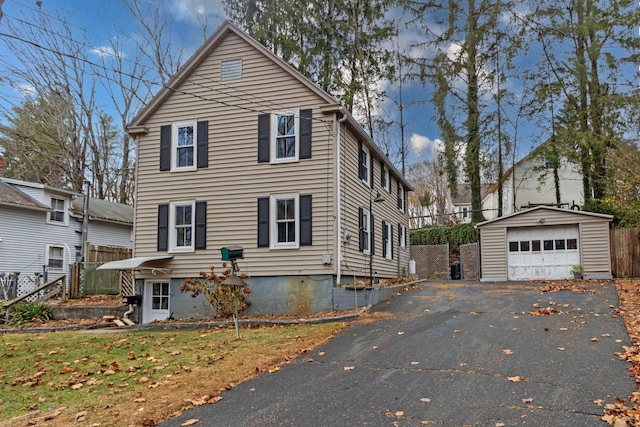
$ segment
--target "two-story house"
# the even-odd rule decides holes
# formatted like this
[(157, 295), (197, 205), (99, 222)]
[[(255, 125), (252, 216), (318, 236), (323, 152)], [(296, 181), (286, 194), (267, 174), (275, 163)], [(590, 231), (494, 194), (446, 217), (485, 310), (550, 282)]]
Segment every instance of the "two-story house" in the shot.
[[(503, 216), (538, 206), (551, 206), (568, 209), (579, 210), (584, 203), (582, 176), (579, 165), (572, 162), (565, 156), (560, 155), (556, 165), (545, 156), (545, 150), (551, 142), (546, 142), (537, 147), (506, 171), (504, 175), (502, 212)], [(498, 217), (498, 188), (495, 184), (488, 193), (486, 200), (490, 203), (483, 205), (485, 219), (489, 220)], [(558, 202), (556, 192), (556, 180), (558, 193), (560, 198)]]
[[(5, 275), (19, 273), (24, 277), (47, 277), (51, 278), (64, 274), (69, 274), (70, 265), (82, 258), (84, 203), (84, 196), (71, 191), (37, 183), (7, 178), (0, 175), (0, 273)], [(110, 246), (124, 248), (132, 248), (133, 208), (126, 205), (90, 198), (86, 243), (97, 246)]]
[(243, 246), (245, 258), (239, 261), (240, 271), (248, 275), (252, 313), (312, 313), (333, 309), (333, 288), (358, 279), (399, 277), (407, 273), (409, 258), (406, 196), (412, 187), (348, 112), (335, 99), (230, 22), (225, 22), (136, 116), (127, 129), (137, 140), (137, 154), (134, 258), (128, 262), (111, 264), (111, 268), (136, 268), (136, 287), (142, 298), (142, 321), (147, 322), (157, 319), (208, 316), (212, 314), (203, 297), (194, 299), (178, 290), (186, 278), (194, 278), (214, 265), (221, 272), (221, 247)]

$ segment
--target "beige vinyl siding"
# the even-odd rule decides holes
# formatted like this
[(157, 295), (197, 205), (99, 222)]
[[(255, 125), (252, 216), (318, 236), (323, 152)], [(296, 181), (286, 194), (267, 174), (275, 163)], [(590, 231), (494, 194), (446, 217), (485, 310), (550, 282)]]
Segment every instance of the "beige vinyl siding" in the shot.
[[(373, 259), (373, 270), (378, 272), (377, 276), (381, 278), (396, 277), (404, 273), (408, 274), (409, 251), (408, 240), (408, 216), (397, 209), (397, 192), (398, 178), (390, 173), (391, 183), (391, 193), (380, 187), (381, 172), (380, 165), (380, 159), (370, 150), (374, 170), (373, 189), (359, 178), (358, 169), (358, 140), (351, 131), (342, 132), (341, 160), (342, 180), (342, 227), (351, 233), (351, 242), (347, 245), (343, 245), (343, 253), (342, 272), (344, 276), (368, 277), (370, 256), (359, 251), (359, 207), (369, 211), (369, 200), (375, 198), (378, 192), (385, 197), (385, 201), (377, 203), (372, 203), (372, 208), (374, 220), (374, 237), (375, 253)], [(393, 259), (385, 259), (382, 255), (382, 220), (389, 222), (392, 226)], [(407, 229), (407, 243), (406, 248), (402, 249), (397, 246), (398, 238), (398, 223), (404, 224)], [(400, 257), (400, 271), (398, 275), (398, 257)], [(405, 188), (405, 198), (407, 193)]]
[(585, 222), (580, 224), (581, 258), (581, 262), (584, 268), (584, 276), (589, 277), (610, 277), (612, 273), (611, 270), (611, 262), (609, 238), (609, 226), (608, 222), (602, 220), (598, 222)]
[[(323, 116), (318, 108), (327, 102), (234, 34), (230, 34), (222, 40), (213, 53), (204, 59), (187, 80), (161, 105), (144, 125), (149, 129), (148, 134), (140, 136), (138, 155), (135, 254), (140, 256), (157, 254), (157, 205), (174, 201), (207, 201), (207, 250), (177, 254), (168, 264), (172, 277), (193, 276), (212, 265), (221, 266), (219, 248), (226, 245), (242, 245), (245, 249), (245, 259), (239, 262), (242, 272), (254, 275), (333, 274), (334, 265), (322, 265), (322, 255), (333, 252), (334, 220), (333, 205), (334, 137), (331, 117)], [(312, 194), (312, 227), (313, 245), (287, 250), (273, 250), (257, 247), (257, 198), (284, 193)], [(312, 158), (297, 162), (273, 165), (257, 162), (258, 114), (292, 108), (313, 108)], [(209, 120), (209, 168), (184, 172), (159, 172), (160, 126), (187, 120)], [(242, 58), (243, 75), (241, 79), (219, 83), (221, 61)]]
[(499, 228), (482, 228), (480, 232), (481, 243), (480, 247), (481, 255), (481, 270), (483, 280), (507, 280), (507, 264), (506, 241), (506, 228)]

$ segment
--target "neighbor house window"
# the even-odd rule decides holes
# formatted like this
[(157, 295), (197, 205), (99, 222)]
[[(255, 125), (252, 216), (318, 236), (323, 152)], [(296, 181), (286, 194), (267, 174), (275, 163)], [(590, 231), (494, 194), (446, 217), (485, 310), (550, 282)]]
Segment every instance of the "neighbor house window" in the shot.
[(188, 202), (184, 203), (172, 203), (170, 209), (170, 240), (171, 244), (169, 250), (174, 251), (192, 251), (194, 248), (193, 241), (195, 225), (195, 202)]
[(221, 66), (221, 80), (224, 81), (229, 80), (240, 79), (242, 75), (242, 59), (233, 59), (235, 60), (222, 61)]
[(66, 224), (66, 207), (65, 209), (66, 204), (64, 199), (60, 199), (52, 197), (51, 200), (51, 207), (52, 211), (49, 214), (49, 222), (55, 223)]
[(195, 167), (197, 134), (195, 122), (173, 124), (172, 148), (174, 164), (173, 165), (173, 170), (190, 169), (194, 169)]
[(295, 248), (299, 247), (299, 198), (298, 194), (290, 194), (288, 195), (279, 195), (271, 196), (270, 201), (270, 214), (271, 222), (270, 226), (271, 232), (271, 248)]
[(298, 109), (289, 111), (274, 113), (271, 116), (271, 154), (270, 158), (272, 163), (294, 161), (298, 161), (300, 125), (299, 114)]
[(384, 258), (389, 259), (393, 259), (392, 242), (392, 227), (390, 223), (383, 221), (382, 226), (382, 247), (383, 251), (382, 254)]
[(60, 246), (55, 246), (51, 245), (48, 249), (48, 253), (47, 266), (50, 268), (58, 269), (62, 269), (64, 264), (64, 247)]

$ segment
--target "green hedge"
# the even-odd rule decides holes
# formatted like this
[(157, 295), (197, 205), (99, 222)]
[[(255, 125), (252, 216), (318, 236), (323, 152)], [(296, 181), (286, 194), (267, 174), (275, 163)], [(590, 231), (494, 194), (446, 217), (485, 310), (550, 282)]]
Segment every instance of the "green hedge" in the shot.
[(583, 210), (589, 212), (608, 214), (613, 216), (613, 226), (620, 228), (635, 228), (640, 227), (640, 202), (631, 202), (623, 206), (611, 202), (596, 200), (590, 200), (584, 204)]
[(451, 226), (441, 227), (429, 226), (410, 231), (410, 245), (439, 245), (449, 243), (451, 250), (458, 251), (460, 245), (479, 241), (479, 232), (472, 224), (466, 223)]

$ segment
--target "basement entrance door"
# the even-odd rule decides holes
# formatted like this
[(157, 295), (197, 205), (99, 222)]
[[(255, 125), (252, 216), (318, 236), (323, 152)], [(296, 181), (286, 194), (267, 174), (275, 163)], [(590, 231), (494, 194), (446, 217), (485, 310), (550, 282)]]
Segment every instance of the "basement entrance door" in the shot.
[(507, 230), (508, 270), (508, 280), (526, 280), (549, 279), (554, 280), (571, 278), (570, 269), (575, 265), (580, 263), (580, 257), (578, 243), (578, 225), (568, 226), (547, 226), (514, 228)]
[(143, 299), (143, 323), (148, 323), (157, 320), (165, 320), (170, 317), (170, 285), (168, 281), (147, 281), (145, 284), (145, 289)]

